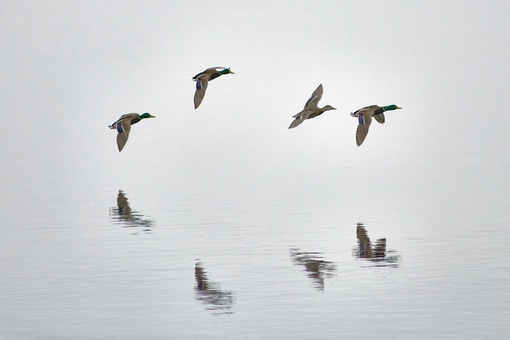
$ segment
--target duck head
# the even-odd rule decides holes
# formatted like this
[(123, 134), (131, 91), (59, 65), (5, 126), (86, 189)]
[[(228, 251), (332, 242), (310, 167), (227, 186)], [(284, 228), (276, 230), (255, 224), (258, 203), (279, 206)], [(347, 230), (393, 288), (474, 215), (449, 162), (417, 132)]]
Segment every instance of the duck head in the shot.
[(228, 74), (236, 74), (229, 69), (231, 68), (226, 68), (224, 69), (219, 71), (219, 73), (223, 75)]
[(140, 115), (140, 119), (150, 118), (154, 118), (156, 117), (148, 113), (142, 113), (144, 114)]

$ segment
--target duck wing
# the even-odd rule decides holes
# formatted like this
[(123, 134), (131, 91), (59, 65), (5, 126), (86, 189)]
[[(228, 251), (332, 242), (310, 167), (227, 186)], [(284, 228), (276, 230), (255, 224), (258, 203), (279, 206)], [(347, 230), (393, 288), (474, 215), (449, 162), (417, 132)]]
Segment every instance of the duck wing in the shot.
[(373, 108), (373, 112), (372, 114), (376, 121), (380, 123), (380, 124), (384, 124), (385, 123), (384, 108), (381, 107), (377, 105), (372, 105), (371, 108)]
[(370, 111), (368, 110), (361, 109), (358, 113), (358, 118), (359, 124), (356, 131), (356, 142), (359, 147), (362, 144), (366, 137), (368, 133), (372, 118)]
[(195, 109), (197, 109), (201, 103), (205, 95), (207, 87), (208, 87), (209, 75), (205, 74), (206, 75), (197, 78), (196, 81), (196, 89), (194, 97), (194, 105)]
[(369, 125), (358, 125), (356, 132), (356, 140), (357, 146), (360, 146), (362, 144), (366, 137), (368, 133), (369, 129)]
[(323, 93), (323, 87), (321, 83), (317, 88), (312, 94), (305, 104), (304, 109), (311, 108), (317, 108), (318, 104), (322, 97)]
[(122, 150), (127, 142), (131, 128), (131, 124), (127, 121), (123, 121), (119, 123), (118, 123), (116, 127), (117, 127), (117, 133), (118, 131), (117, 138), (117, 143), (119, 152), (122, 151)]
[(384, 113), (382, 113), (374, 115), (375, 120), (379, 123), (382, 124), (386, 123), (385, 122), (385, 118)]
[(294, 128), (298, 126), (305, 120), (309, 118), (314, 112), (314, 110), (312, 109), (306, 109), (308, 110), (303, 110), (297, 114), (292, 117), (296, 119), (290, 124), (289, 129)]

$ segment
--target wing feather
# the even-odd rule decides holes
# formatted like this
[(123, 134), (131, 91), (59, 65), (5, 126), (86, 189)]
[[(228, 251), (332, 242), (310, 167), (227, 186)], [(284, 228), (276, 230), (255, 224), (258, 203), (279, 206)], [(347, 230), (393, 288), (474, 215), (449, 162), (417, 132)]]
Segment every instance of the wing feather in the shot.
[(384, 113), (382, 113), (374, 115), (375, 120), (379, 123), (382, 124), (386, 123), (385, 122), (385, 118)]
[(194, 99), (194, 106), (196, 110), (199, 107), (205, 96), (206, 90), (208, 86), (208, 77), (203, 76), (198, 79), (197, 80), (197, 88), (195, 92)]
[(322, 97), (323, 93), (323, 87), (321, 83), (317, 88), (312, 94), (305, 104), (304, 108), (316, 108), (318, 104)]
[(117, 135), (117, 143), (119, 151), (120, 153), (124, 147), (127, 142), (131, 128), (130, 124), (126, 122), (122, 122), (118, 125), (121, 125), (123, 129), (123, 132), (120, 132), (120, 129), (118, 129), (119, 133)]
[(356, 140), (357, 146), (360, 146), (362, 144), (366, 137), (368, 133), (369, 127), (369, 125), (358, 125), (356, 132)]

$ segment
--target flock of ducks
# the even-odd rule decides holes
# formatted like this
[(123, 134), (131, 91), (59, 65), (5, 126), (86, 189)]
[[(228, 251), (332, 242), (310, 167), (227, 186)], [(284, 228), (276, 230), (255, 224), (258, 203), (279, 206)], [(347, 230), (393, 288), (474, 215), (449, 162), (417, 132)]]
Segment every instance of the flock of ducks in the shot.
[[(358, 126), (356, 132), (356, 142), (359, 147), (362, 144), (368, 133), (372, 120), (373, 116), (377, 122), (383, 124), (385, 121), (384, 111), (402, 109), (396, 105), (389, 105), (381, 107), (377, 105), (372, 105), (357, 110), (351, 113), (351, 116), (358, 118)], [(290, 125), (289, 129), (299, 126), (304, 120), (314, 118), (328, 111), (337, 109), (328, 104), (322, 108), (317, 106), (322, 97), (323, 93), (323, 86), (320, 84), (305, 104), (303, 110), (293, 116), (294, 120)], [(230, 74), (235, 74), (229, 68), (219, 67), (211, 67), (191, 78), (196, 82), (196, 89), (194, 97), (194, 106), (196, 110), (203, 101), (209, 82), (223, 75)], [(139, 114), (135, 113), (129, 113), (122, 116), (108, 127), (117, 130), (117, 142), (119, 153), (123, 149), (128, 139), (132, 125), (137, 123), (143, 119), (156, 117), (148, 113)]]

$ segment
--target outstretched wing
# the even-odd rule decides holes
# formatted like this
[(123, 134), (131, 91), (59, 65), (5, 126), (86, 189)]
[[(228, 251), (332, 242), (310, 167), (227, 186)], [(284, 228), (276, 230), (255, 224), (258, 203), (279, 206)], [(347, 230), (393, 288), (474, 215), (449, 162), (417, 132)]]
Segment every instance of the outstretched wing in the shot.
[(358, 120), (359, 124), (356, 131), (356, 142), (359, 147), (363, 142), (367, 136), (372, 119), (372, 113), (373, 111), (369, 108), (371, 107), (367, 107), (362, 109), (358, 110)]
[(116, 127), (118, 132), (117, 137), (117, 143), (119, 151), (120, 153), (124, 147), (129, 137), (130, 129), (131, 131), (131, 126), (128, 122), (125, 121), (118, 123)]
[(318, 103), (321, 99), (323, 94), (323, 88), (321, 83), (317, 88), (312, 94), (305, 104), (304, 108), (317, 108)]
[(302, 111), (292, 117), (296, 119), (290, 124), (289, 129), (294, 128), (300, 125), (304, 120), (308, 119), (313, 112), (313, 110), (302, 110)]
[(300, 125), (304, 120), (297, 118), (290, 124), (290, 125), (288, 129), (294, 128)]
[(356, 140), (357, 146), (360, 146), (362, 144), (366, 137), (368, 133), (369, 129), (369, 125), (363, 124), (365, 125), (360, 125), (362, 124), (358, 125), (356, 132)]
[(196, 89), (194, 97), (194, 105), (195, 109), (197, 109), (201, 103), (205, 95), (208, 84), (208, 80), (209, 76), (205, 75), (196, 79)]

